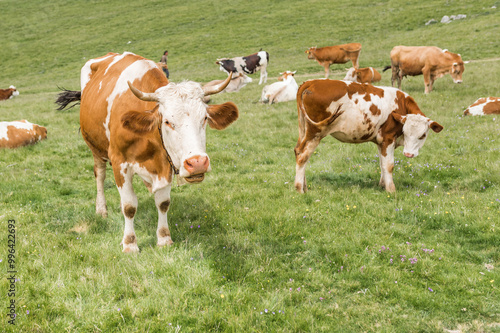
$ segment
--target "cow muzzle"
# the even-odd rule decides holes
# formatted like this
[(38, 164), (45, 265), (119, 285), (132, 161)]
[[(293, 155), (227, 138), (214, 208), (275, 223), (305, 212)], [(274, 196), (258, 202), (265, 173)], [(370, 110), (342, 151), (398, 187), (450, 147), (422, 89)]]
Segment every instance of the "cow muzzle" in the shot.
[(454, 83), (461, 84), (462, 82), (462, 80), (454, 80)]
[(416, 157), (415, 156), (415, 154), (406, 152), (404, 152), (404, 156), (410, 158)]
[(204, 180), (204, 174), (209, 171), (210, 162), (208, 156), (195, 155), (195, 156), (189, 158), (185, 160), (183, 164), (184, 168), (189, 175), (185, 178), (187, 182), (192, 183), (198, 183)]

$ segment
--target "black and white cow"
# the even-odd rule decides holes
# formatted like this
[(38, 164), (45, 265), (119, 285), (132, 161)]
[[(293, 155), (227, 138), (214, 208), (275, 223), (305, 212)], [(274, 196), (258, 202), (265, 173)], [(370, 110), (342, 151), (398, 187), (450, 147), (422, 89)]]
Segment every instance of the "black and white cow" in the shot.
[(267, 73), (266, 69), (269, 61), (269, 56), (268, 52), (264, 51), (260, 51), (256, 53), (245, 57), (225, 58), (217, 59), (216, 64), (220, 65), (220, 70), (227, 73), (234, 72), (245, 74), (253, 74), (260, 70), (261, 72), (260, 78), (259, 85), (267, 82)]

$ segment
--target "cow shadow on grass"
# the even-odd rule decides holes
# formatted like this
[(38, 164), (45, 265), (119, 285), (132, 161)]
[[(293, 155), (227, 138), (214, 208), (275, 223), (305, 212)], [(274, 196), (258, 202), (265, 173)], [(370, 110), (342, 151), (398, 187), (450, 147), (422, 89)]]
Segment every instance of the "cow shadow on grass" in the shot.
[(357, 187), (369, 189), (378, 189), (383, 190), (383, 188), (378, 185), (380, 175), (376, 174), (358, 173), (321, 173), (317, 174), (306, 175), (307, 184), (312, 188), (324, 185), (325, 186), (331, 186), (337, 188), (344, 188)]

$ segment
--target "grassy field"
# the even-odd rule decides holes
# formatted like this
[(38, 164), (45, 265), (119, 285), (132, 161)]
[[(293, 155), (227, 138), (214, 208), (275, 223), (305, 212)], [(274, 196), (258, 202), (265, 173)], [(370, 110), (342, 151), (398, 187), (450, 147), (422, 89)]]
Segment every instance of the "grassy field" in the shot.
[[(1, 1), (0, 23), (4, 36), (0, 50), (0, 89), (15, 84), (21, 95), (0, 103), (0, 121), (24, 119), (48, 127), (48, 139), (34, 146), (0, 152), (0, 305), (3, 311), (0, 332), (445, 332), (500, 332), (500, 187), (500, 116), (462, 117), (463, 110), (480, 97), (500, 95), (500, 11), (500, 1), (322, 1), (145, 1), (141, 2), (101, 1)], [(348, 42), (362, 42), (360, 65), (381, 68), (390, 64), (389, 53), (394, 45), (435, 45), (461, 54), (468, 62), (461, 86), (454, 84), (449, 76), (436, 80), (432, 94), (424, 95), (423, 76), (404, 79), (402, 89), (414, 97), (425, 115), (445, 126), (441, 134), (431, 133), (418, 158), (406, 159), (398, 148), (394, 176), (397, 193), (392, 196), (378, 187), (379, 174), (377, 150), (374, 144), (348, 145), (326, 137), (311, 158), (306, 171), (309, 189), (303, 196), (294, 191), (295, 161), (293, 150), (298, 137), (296, 104), (291, 102), (271, 106), (259, 104), (258, 74), (241, 92), (214, 96), (215, 104), (232, 100), (239, 106), (240, 119), (224, 131), (207, 130), (207, 152), (211, 158), (213, 170), (200, 185), (173, 187), (169, 219), (174, 245), (168, 248), (156, 248), (157, 211), (152, 197), (137, 176), (134, 185), (140, 202), (135, 223), (140, 254), (124, 255), (119, 244), (123, 234), (123, 218), (119, 206), (119, 196), (109, 167), (105, 184), (109, 215), (107, 220), (95, 215), (95, 185), (91, 153), (79, 134), (79, 107), (63, 112), (56, 112), (54, 102), (59, 86), (78, 91), (80, 67), (89, 59), (113, 52), (130, 51), (157, 61), (168, 48), (171, 81), (193, 80), (203, 82), (225, 77), (214, 62), (219, 57), (248, 55), (262, 48), (270, 53), (269, 84), (284, 70), (297, 70), (297, 82), (323, 77), (323, 69), (303, 53), (309, 47), (339, 44)], [(11, 296), (8, 237), (10, 220), (15, 220), (15, 296)], [(467, 19), (424, 25), (431, 19), (466, 13)], [(349, 64), (332, 66), (331, 78), (342, 79)], [(9, 324), (10, 301), (15, 300), (16, 326)], [(390, 75), (387, 71), (379, 85), (390, 85)]]

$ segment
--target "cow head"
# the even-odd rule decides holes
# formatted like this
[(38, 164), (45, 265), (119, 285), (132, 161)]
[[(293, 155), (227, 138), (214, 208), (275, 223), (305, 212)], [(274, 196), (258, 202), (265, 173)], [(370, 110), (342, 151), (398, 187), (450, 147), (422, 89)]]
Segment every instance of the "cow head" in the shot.
[(16, 87), (12, 85), (8, 88), (12, 90), (12, 93), (10, 98), (15, 97), (13, 96), (17, 96), (19, 95), (19, 91), (17, 91)]
[(465, 69), (464, 64), (464, 62), (460, 60), (459, 62), (454, 62), (451, 68), (450, 73), (453, 79), (454, 83), (462, 83), (462, 75)]
[(290, 72), (292, 71), (287, 71), (280, 73), (280, 76), (278, 78), (279, 81), (286, 81), (289, 76), (293, 77), (296, 72), (297, 71)]
[(176, 84), (171, 82), (165, 86), (159, 88), (153, 93), (144, 93), (138, 90), (129, 81), (129, 87), (136, 97), (144, 101), (153, 101), (159, 103), (152, 111), (128, 111), (122, 118), (123, 126), (137, 133), (151, 131), (159, 129), (163, 140), (163, 144), (174, 165), (179, 171), (179, 183), (186, 181), (190, 183), (201, 182), (204, 178), (204, 174), (210, 171), (210, 161), (206, 151), (206, 127), (207, 123), (213, 128), (220, 130), (225, 128), (238, 118), (238, 110), (235, 104), (230, 102), (219, 105), (207, 106), (203, 101), (204, 96), (217, 93), (225, 89), (231, 78), (231, 73), (223, 84), (213, 87), (202, 88), (199, 83), (188, 81)]
[(229, 74), (230, 73), (236, 73), (237, 71), (234, 60), (227, 58), (220, 58), (222, 59), (217, 59), (216, 64), (220, 66), (219, 69)]
[(438, 134), (443, 128), (443, 126), (420, 114), (408, 114), (403, 116), (392, 111), (392, 115), (396, 121), (403, 125), (403, 129), (404, 148), (403, 152), (405, 156), (410, 158), (418, 156), (420, 148), (422, 147), (425, 142), (429, 129), (429, 128)]
[(315, 59), (315, 54), (314, 56), (316, 49), (316, 47), (310, 47), (309, 49), (304, 52), (308, 55), (308, 59)]
[(358, 73), (354, 67), (347, 69), (347, 71), (346, 75), (343, 80), (346, 81), (353, 81), (353, 82), (357, 81), (358, 75)]

